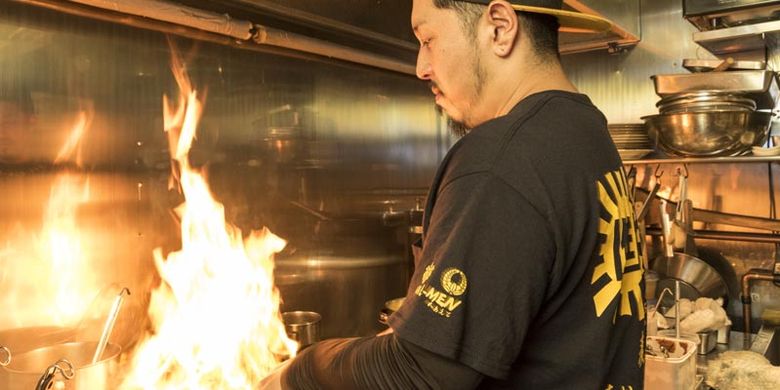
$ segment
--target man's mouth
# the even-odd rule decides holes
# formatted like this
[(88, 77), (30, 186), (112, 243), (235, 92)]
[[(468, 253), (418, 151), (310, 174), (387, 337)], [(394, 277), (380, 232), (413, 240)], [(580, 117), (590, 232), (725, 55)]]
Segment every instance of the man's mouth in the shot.
[(431, 82), (430, 85), (430, 89), (431, 91), (437, 98), (442, 95), (442, 92), (434, 82)]

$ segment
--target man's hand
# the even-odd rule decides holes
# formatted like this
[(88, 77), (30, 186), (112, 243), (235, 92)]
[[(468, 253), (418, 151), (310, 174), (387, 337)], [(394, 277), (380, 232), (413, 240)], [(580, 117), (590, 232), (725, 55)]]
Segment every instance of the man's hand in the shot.
[(292, 359), (289, 359), (277, 367), (266, 377), (261, 381), (256, 390), (282, 390), (281, 378), (288, 365), (292, 362)]

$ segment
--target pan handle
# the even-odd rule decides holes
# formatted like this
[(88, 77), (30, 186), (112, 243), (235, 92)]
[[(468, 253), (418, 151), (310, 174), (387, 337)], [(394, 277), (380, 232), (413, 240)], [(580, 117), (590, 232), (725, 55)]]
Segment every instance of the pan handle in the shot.
[[(780, 220), (767, 218), (734, 214), (702, 209), (692, 208), (690, 217), (691, 221), (697, 221), (706, 223), (727, 225), (771, 231), (780, 231)], [(670, 207), (677, 208), (677, 202), (672, 202), (656, 195), (654, 196), (660, 200), (665, 200)], [(637, 191), (645, 192), (649, 192), (645, 189), (639, 187)], [(648, 198), (653, 199), (649, 195)]]
[(73, 365), (66, 359), (61, 359), (49, 366), (41, 377), (36, 385), (35, 390), (48, 390), (53, 386), (57, 372), (60, 372), (62, 376), (65, 380), (69, 380), (75, 376), (75, 370)]
[(637, 218), (638, 221), (642, 221), (645, 217), (649, 210), (649, 207), (656, 195), (661, 186), (660, 182), (657, 181), (646, 198), (644, 202), (641, 206), (638, 213)]

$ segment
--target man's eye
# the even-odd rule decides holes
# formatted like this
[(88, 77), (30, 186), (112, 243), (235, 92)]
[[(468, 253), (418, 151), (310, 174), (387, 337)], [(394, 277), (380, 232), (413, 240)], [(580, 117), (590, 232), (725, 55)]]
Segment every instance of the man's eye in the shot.
[(428, 47), (431, 41), (430, 39), (425, 39), (421, 41), (421, 46), (426, 47)]

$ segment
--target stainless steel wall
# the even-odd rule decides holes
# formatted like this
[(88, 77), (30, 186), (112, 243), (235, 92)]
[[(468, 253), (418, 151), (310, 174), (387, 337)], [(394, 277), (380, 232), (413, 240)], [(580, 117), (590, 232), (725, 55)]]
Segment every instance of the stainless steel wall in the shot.
[[(692, 41), (695, 28), (682, 17), (682, 2), (675, 0), (641, 0), (641, 43), (626, 52), (610, 55), (602, 51), (565, 56), (563, 62), (565, 69), (578, 88), (589, 96), (606, 115), (610, 123), (642, 123), (641, 117), (658, 113), (655, 104), (657, 99), (650, 76), (656, 74), (688, 72), (681, 65), (684, 58), (715, 58)], [(765, 217), (770, 217), (769, 173), (767, 164), (746, 164), (706, 165), (690, 164), (689, 193), (695, 206), (733, 213)], [(770, 269), (778, 252), (773, 245), (697, 240), (698, 244), (714, 248), (722, 253), (740, 276), (751, 268)], [(759, 297), (754, 313), (759, 314), (763, 307), (780, 307), (780, 289), (769, 283), (757, 283), (754, 291)], [(662, 167), (666, 172), (661, 181), (676, 196), (677, 178), (672, 175), (678, 167), (670, 165)], [(644, 166), (639, 169), (639, 183), (648, 189), (654, 166)], [(776, 164), (773, 168), (775, 188), (780, 184), (777, 179), (779, 170)], [(739, 229), (721, 225), (721, 229), (740, 231)], [(738, 307), (731, 312), (739, 313)]]
[[(404, 295), (408, 276), (407, 235), (403, 227), (384, 224), (382, 211), (411, 209), (418, 198), (423, 198), (436, 167), (451, 142), (424, 84), (411, 77), (350, 65), (294, 59), (173, 38), (189, 59), (188, 69), (197, 88), (208, 91), (205, 111), (192, 157), (195, 164), (208, 165), (210, 182), (216, 196), (225, 204), (228, 219), (246, 231), (266, 225), (291, 242), (283, 255), (298, 263), (313, 259), (319, 262), (318, 278), (342, 280), (344, 295), (328, 296), (320, 293), (305, 304), (287, 299), (285, 309), (313, 309), (330, 305), (356, 309), (339, 311), (340, 319), (324, 318), (325, 336), (337, 335), (338, 329), (327, 321), (350, 321), (349, 334), (364, 334), (376, 328), (376, 316), (384, 301)], [(169, 157), (162, 121), (162, 95), (177, 93), (169, 67), (169, 42), (162, 34), (66, 15), (40, 8), (10, 3), (0, 9), (0, 125), (0, 194), (0, 279), (4, 289), (15, 291), (0, 298), (0, 329), (38, 324), (47, 307), (22, 303), (45, 275), (34, 273), (17, 232), (30, 236), (40, 233), (44, 210), (56, 176), (67, 169), (89, 180), (93, 200), (79, 207), (77, 220), (90, 244), (91, 279), (96, 290), (109, 285), (128, 285), (141, 298), (153, 282), (152, 249), (159, 246), (168, 251), (178, 248), (177, 227), (169, 212), (183, 199), (168, 189)], [(57, 166), (52, 163), (80, 109), (92, 106), (95, 118), (83, 142), (84, 167)], [(350, 270), (348, 281), (345, 274), (325, 274), (329, 258), (338, 260), (337, 268)], [(341, 299), (361, 294), (365, 297), (354, 305)], [(361, 263), (373, 268), (361, 280)], [(74, 310), (86, 308), (90, 302), (73, 302)], [(343, 264), (354, 258), (354, 268)]]

